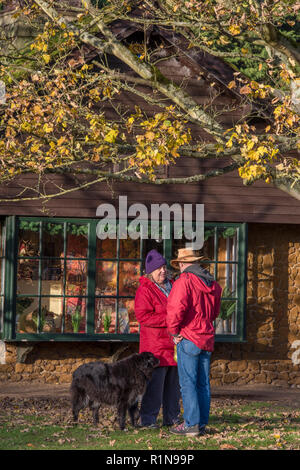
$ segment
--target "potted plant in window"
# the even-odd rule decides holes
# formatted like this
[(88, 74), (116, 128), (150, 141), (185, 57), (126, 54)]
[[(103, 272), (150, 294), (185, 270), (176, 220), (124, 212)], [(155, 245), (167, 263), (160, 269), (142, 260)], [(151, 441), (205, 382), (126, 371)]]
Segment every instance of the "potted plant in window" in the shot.
[(108, 333), (111, 324), (112, 318), (111, 320), (111, 315), (109, 311), (104, 311), (103, 314), (103, 323), (104, 333)]
[(80, 307), (77, 307), (75, 310), (75, 312), (71, 317), (72, 324), (73, 330), (74, 333), (78, 333), (81, 320), (82, 317), (81, 316)]
[(222, 296), (221, 302), (220, 313), (216, 321), (216, 334), (228, 333), (227, 332), (227, 321), (232, 315), (235, 312), (236, 302), (235, 300), (223, 300), (231, 297), (235, 297), (235, 292), (231, 292), (229, 288), (226, 286), (223, 291)]

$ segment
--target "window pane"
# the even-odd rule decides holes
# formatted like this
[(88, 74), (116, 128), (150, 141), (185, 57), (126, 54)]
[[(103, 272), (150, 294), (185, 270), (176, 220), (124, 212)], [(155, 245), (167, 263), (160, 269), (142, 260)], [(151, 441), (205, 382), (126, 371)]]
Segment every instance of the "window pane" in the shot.
[(95, 284), (96, 292), (95, 290), (96, 295), (116, 295), (117, 291), (117, 263), (110, 261), (96, 261), (96, 271)]
[(134, 299), (119, 299), (118, 326), (118, 333), (126, 334), (127, 333), (139, 333), (139, 327), (135, 317), (134, 308)]
[(68, 222), (67, 229), (67, 251), (66, 256), (69, 257), (83, 257), (83, 258), (87, 257), (88, 247), (88, 225), (72, 224)]
[(221, 305), (221, 310), (219, 315), (215, 322), (215, 328), (216, 334), (236, 334), (236, 301), (230, 300), (222, 300)]
[(17, 283), (17, 294), (38, 294), (38, 288), (39, 280), (38, 282), (39, 264), (39, 260), (18, 259)]
[(39, 222), (34, 222), (20, 221), (19, 240), (19, 245), (18, 252), (19, 256), (39, 256), (39, 226), (40, 226)]
[[(45, 259), (41, 261), (42, 265), (42, 293), (45, 294), (55, 295), (57, 290), (55, 287), (54, 291), (51, 287), (57, 285), (63, 286), (63, 270), (64, 266), (62, 261), (58, 259)], [(62, 290), (56, 294), (58, 295), (62, 294)]]
[(41, 297), (41, 305), (43, 325), (43, 332), (52, 332), (61, 333), (61, 323), (63, 304), (63, 297)]
[(38, 297), (33, 298), (27, 297), (17, 297), (16, 302), (16, 328), (17, 332), (22, 333), (37, 333), (37, 325), (38, 301)]
[(235, 227), (223, 228), (218, 228), (218, 261), (237, 261), (237, 230)]
[[(236, 297), (237, 295), (236, 289), (237, 283), (237, 264), (221, 263), (217, 263), (217, 273), (216, 280), (221, 286), (223, 290), (226, 288), (228, 289), (230, 293), (229, 297)], [(213, 269), (213, 265), (209, 265), (211, 266), (211, 273), (214, 274)]]
[(119, 254), (120, 258), (140, 259), (140, 239), (136, 240), (135, 240), (128, 238), (126, 239), (121, 239), (120, 241), (120, 245)]
[[(39, 297), (17, 297), (16, 305), (17, 319), (17, 332), (22, 333), (37, 333), (39, 305)], [(62, 298), (53, 298), (47, 297), (41, 299), (40, 332), (60, 332), (60, 324), (62, 312)]]
[(117, 240), (115, 239), (110, 239), (108, 238), (104, 240), (100, 240), (97, 236), (96, 243), (96, 258), (105, 258), (109, 259), (118, 257), (117, 256)]
[(140, 269), (140, 263), (138, 262), (121, 261), (119, 264), (119, 295), (126, 296), (135, 296), (136, 291), (139, 285)]
[(59, 257), (63, 256), (64, 248), (64, 225), (62, 224), (43, 222), (42, 245), (42, 252), (43, 256)]
[(66, 295), (86, 295), (87, 283), (87, 261), (79, 260), (67, 260), (66, 265)]
[(218, 263), (217, 268), (217, 280), (223, 289), (222, 296), (220, 314), (216, 321), (216, 334), (236, 334), (237, 301), (232, 299), (238, 296), (237, 289), (237, 265), (231, 264)]
[(116, 300), (113, 298), (95, 298), (95, 333), (115, 333), (115, 327), (116, 313), (115, 304)]
[(86, 333), (86, 309), (87, 299), (83, 298), (74, 297), (70, 298), (65, 298), (65, 333)]

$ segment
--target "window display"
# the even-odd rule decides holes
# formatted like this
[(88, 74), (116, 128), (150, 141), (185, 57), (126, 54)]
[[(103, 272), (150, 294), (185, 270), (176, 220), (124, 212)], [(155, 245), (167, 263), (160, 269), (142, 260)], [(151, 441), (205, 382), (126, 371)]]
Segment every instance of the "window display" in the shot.
[[(98, 239), (96, 229), (98, 219), (72, 219), (21, 217), (10, 221), (7, 226), (10, 231), (10, 245), (17, 248), (9, 259), (6, 270), (12, 281), (13, 289), (7, 290), (5, 301), (7, 311), (4, 334), (8, 339), (25, 340), (64, 340), (70, 339), (85, 340), (109, 339), (118, 334), (120, 339), (131, 340), (138, 338), (139, 326), (135, 318), (134, 301), (140, 278), (144, 270), (145, 255), (154, 247), (165, 256), (168, 262), (177, 255), (177, 250), (185, 246), (187, 240), (177, 240), (173, 235), (168, 239), (125, 240), (121, 239)], [(219, 338), (227, 337), (237, 341), (243, 338), (243, 327), (245, 280), (245, 224), (206, 223), (205, 228), (205, 238), (203, 254), (209, 258), (209, 269), (223, 289), (221, 313), (216, 323), (216, 333)], [(4, 262), (7, 263), (1, 244), (0, 268), (1, 278), (0, 312), (3, 312), (4, 298)], [(176, 277), (179, 273), (173, 271), (168, 264), (171, 277)]]

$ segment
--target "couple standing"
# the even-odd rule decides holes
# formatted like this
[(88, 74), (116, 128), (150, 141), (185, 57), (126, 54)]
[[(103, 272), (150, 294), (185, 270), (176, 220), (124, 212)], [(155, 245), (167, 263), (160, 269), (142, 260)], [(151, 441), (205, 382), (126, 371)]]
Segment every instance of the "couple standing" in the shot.
[[(193, 436), (204, 434), (209, 417), (210, 403), (210, 357), (214, 347), (214, 329), (213, 322), (219, 313), (222, 289), (209, 273), (197, 263), (205, 258), (198, 256), (192, 249), (179, 249), (177, 259), (171, 261), (171, 266), (180, 270), (180, 276), (175, 282), (167, 278), (166, 259), (155, 250), (151, 250), (146, 257), (145, 269), (146, 274), (140, 278), (140, 285), (135, 296), (135, 314), (140, 326), (140, 352), (147, 351), (152, 352), (160, 361), (160, 365), (154, 372), (152, 379), (149, 383), (141, 405), (141, 426), (153, 428), (157, 427), (156, 420), (162, 405), (164, 426), (173, 426), (170, 430), (173, 434)], [(184, 413), (184, 421), (180, 424), (180, 391), (182, 398)], [(177, 345), (178, 368), (174, 359), (174, 344)]]

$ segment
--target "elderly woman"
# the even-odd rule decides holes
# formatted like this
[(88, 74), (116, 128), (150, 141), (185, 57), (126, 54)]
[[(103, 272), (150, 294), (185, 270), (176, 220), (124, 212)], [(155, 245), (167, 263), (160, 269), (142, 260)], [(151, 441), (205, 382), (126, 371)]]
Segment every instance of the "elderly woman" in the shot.
[(179, 423), (180, 403), (180, 391), (177, 368), (177, 364), (174, 359), (174, 345), (170, 336), (167, 331), (166, 316), (167, 298), (171, 290), (173, 282), (167, 278), (166, 261), (164, 257), (155, 250), (151, 250), (146, 257), (145, 268), (146, 274), (140, 278), (140, 285), (136, 293), (135, 300), (135, 312), (136, 318), (140, 325), (140, 345), (139, 352), (147, 351), (153, 353), (160, 361), (160, 365), (155, 369), (151, 380), (149, 383), (141, 404), (141, 426), (154, 428), (158, 427), (156, 422), (161, 406), (163, 410), (163, 425), (168, 426)]

